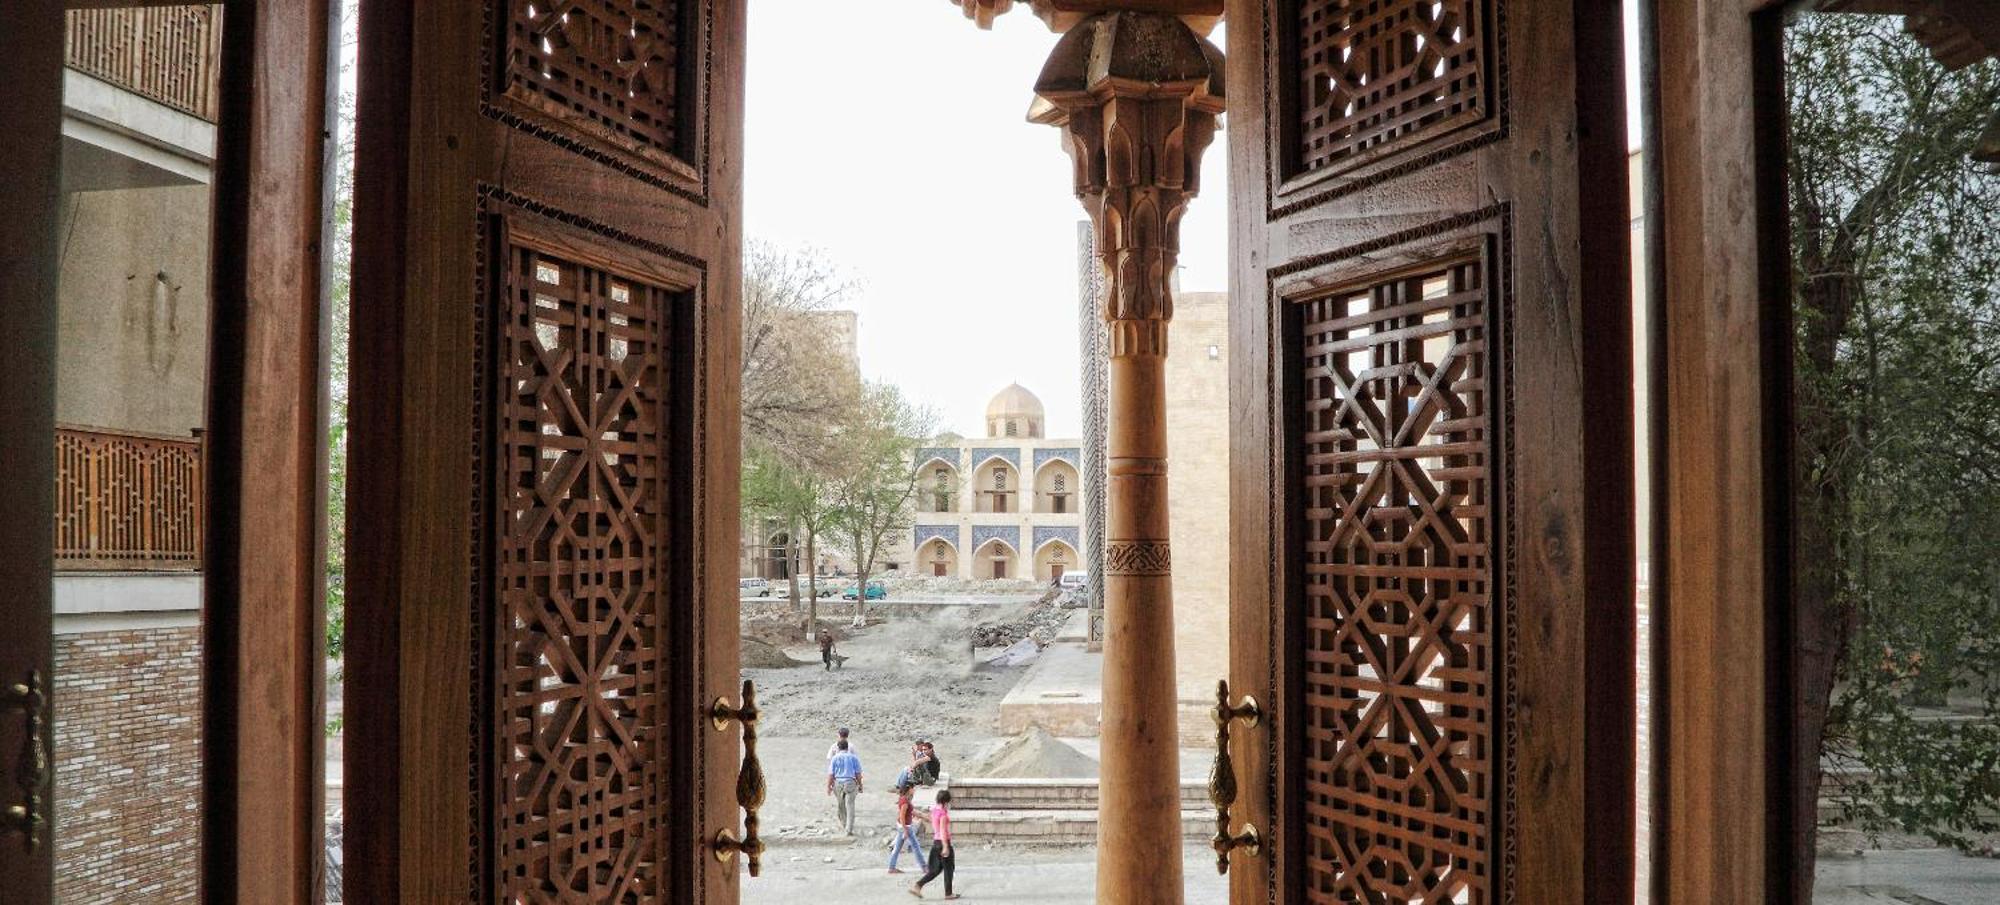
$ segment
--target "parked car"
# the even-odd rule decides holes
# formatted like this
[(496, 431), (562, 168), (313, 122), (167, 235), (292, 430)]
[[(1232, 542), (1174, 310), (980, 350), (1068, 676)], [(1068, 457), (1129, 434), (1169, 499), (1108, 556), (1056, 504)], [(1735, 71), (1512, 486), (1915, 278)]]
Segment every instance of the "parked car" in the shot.
[[(874, 600), (887, 598), (886, 587), (882, 583), (870, 581), (867, 586), (866, 594), (867, 599)], [(850, 585), (840, 593), (843, 600), (856, 600), (859, 594), (859, 588), (854, 585)]]
[(772, 592), (771, 584), (766, 579), (759, 577), (753, 578), (740, 578), (739, 583), (739, 592), (743, 596), (769, 597)]
[(1089, 578), (1087, 571), (1064, 572), (1058, 579), (1058, 586), (1066, 590), (1074, 590), (1083, 588), (1087, 585)]

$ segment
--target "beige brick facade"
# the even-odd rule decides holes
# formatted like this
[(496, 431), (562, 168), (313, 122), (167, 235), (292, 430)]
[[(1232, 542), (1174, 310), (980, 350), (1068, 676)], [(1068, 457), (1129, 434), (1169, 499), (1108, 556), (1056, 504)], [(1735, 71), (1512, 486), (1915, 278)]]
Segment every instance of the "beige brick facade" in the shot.
[(56, 900), (67, 905), (194, 902), (197, 894), (200, 800), (200, 628), (181, 626), (60, 634), (55, 639)]

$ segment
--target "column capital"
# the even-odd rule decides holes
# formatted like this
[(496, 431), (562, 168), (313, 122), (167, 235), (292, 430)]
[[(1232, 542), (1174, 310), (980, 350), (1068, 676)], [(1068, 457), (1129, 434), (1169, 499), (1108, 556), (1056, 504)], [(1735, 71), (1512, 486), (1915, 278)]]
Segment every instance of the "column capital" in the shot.
[(1171, 278), (1178, 256), (1179, 224), (1187, 204), (1199, 191), (1201, 157), (1211, 142), (1224, 104), (1223, 58), (1219, 50), (1172, 14), (1119, 11), (1095, 15), (1068, 32), (1058, 43), (1038, 78), (1030, 121), (1061, 127), (1073, 166), (1074, 190), (1093, 221), (1108, 291), (1103, 315), (1110, 324), (1111, 356), (1165, 354), (1165, 325), (1172, 315)]

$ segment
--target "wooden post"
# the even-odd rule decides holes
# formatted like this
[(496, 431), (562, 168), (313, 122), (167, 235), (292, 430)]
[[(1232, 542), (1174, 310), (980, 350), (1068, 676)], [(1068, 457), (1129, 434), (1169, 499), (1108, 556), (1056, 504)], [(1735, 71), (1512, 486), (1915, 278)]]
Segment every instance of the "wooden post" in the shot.
[(202, 898), (207, 903), (301, 904), (321, 901), (324, 866), (324, 531), (326, 452), (327, 277), (321, 254), (330, 225), (332, 69), (330, 35), (338, 35), (337, 12), (324, 0), (270, 0), (226, 6), (218, 145), (205, 465), (203, 787)]
[(1107, 277), (1108, 420), (1106, 446), (1108, 481), (1104, 558), (1105, 646), (1097, 899), (1100, 903), (1179, 903), (1183, 895), (1172, 602), (1171, 594), (1164, 369), (1180, 217), (1198, 189), (1199, 163), (1222, 109), (1220, 53), (1174, 15), (1107, 11), (1084, 21), (1066, 33), (1042, 71), (1031, 120), (1063, 128), (1074, 167), (1075, 189), (1097, 229), (1097, 250)]

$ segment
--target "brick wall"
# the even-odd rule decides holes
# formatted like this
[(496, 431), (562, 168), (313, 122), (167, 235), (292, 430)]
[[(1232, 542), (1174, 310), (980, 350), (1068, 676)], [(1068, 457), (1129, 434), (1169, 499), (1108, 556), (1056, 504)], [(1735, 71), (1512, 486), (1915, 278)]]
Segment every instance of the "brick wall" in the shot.
[(193, 902), (197, 891), (199, 795), (199, 628), (193, 626), (59, 635), (55, 638), (56, 898), (65, 905)]

